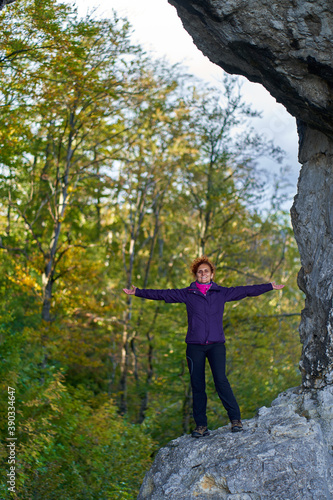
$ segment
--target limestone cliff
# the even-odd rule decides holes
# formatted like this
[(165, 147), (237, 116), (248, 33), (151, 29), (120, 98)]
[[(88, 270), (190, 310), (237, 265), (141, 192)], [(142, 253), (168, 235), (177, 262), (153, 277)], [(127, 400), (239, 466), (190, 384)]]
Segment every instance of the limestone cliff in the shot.
[(188, 435), (174, 440), (160, 450), (151, 469), (147, 474), (140, 490), (138, 500), (312, 500), (328, 500), (333, 498), (333, 385), (320, 390), (311, 390), (291, 389), (279, 396), (272, 404), (270, 408), (262, 407), (255, 418), (244, 422), (244, 429), (243, 433), (231, 434), (229, 426), (218, 429), (205, 438), (195, 439)]
[(295, 236), (299, 247), (302, 266), (299, 276), (299, 285), (306, 295), (305, 308), (302, 313), (300, 332), (303, 350), (300, 366), (302, 373), (304, 387), (322, 387), (333, 382), (333, 310), (332, 306), (333, 286), (333, 172), (333, 7), (332, 0), (224, 0), (168, 0), (176, 7), (184, 26), (202, 52), (228, 72), (244, 75), (251, 81), (262, 83), (273, 96), (297, 119), (299, 135), (299, 157), (303, 167), (300, 174), (297, 194), (291, 213)]

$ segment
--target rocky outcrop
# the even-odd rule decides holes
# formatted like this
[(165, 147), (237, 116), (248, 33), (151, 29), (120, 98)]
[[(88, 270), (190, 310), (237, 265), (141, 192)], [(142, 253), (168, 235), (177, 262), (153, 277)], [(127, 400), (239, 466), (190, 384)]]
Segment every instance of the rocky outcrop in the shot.
[(244, 422), (244, 432), (232, 435), (229, 427), (223, 427), (212, 432), (208, 437), (197, 439), (187, 436), (179, 437), (160, 450), (151, 469), (147, 474), (141, 487), (138, 500), (223, 500), (328, 500), (333, 498), (333, 385), (318, 390), (291, 389), (280, 395), (272, 404), (270, 408), (262, 407), (255, 418)]
[(176, 8), (185, 28), (189, 32), (198, 48), (215, 63), (230, 73), (242, 74), (252, 81), (262, 83), (273, 96), (286, 107), (289, 112), (310, 126), (323, 132), (333, 134), (333, 102), (332, 98), (333, 76), (333, 12), (331, 0), (282, 0), (278, 2), (270, 0), (168, 0)]
[(322, 387), (333, 382), (332, 343), (333, 313), (332, 303), (333, 291), (333, 199), (332, 195), (333, 123), (333, 12), (331, 0), (282, 0), (278, 2), (270, 0), (168, 0), (176, 7), (184, 26), (202, 52), (228, 72), (244, 75), (251, 81), (262, 83), (273, 96), (297, 119), (299, 135), (299, 158), (303, 165), (300, 175), (297, 194), (291, 213), (295, 236), (299, 247), (302, 266), (299, 276), (299, 285), (306, 295), (305, 308), (302, 313), (300, 332), (303, 349), (300, 365), (304, 387)]
[(299, 287), (305, 292), (306, 297), (299, 330), (301, 341), (303, 345), (300, 367), (305, 387), (322, 387), (333, 382), (332, 362), (333, 358), (333, 311), (332, 306), (333, 284), (333, 148), (333, 142), (325, 135), (312, 129), (307, 128), (300, 149), (300, 160), (303, 164), (298, 181), (298, 193), (295, 197), (291, 213), (295, 236), (297, 241), (301, 257), (302, 267), (298, 276)]

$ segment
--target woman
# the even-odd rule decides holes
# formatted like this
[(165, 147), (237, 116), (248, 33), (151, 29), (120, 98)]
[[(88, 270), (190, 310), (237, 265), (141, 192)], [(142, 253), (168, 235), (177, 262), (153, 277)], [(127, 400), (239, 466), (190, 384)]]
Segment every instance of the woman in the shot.
[(197, 427), (192, 433), (192, 437), (198, 438), (208, 435), (206, 410), (207, 400), (205, 389), (205, 360), (207, 356), (211, 368), (216, 389), (231, 422), (231, 432), (241, 432), (243, 428), (241, 420), (240, 410), (225, 373), (225, 339), (222, 320), (225, 303), (242, 299), (248, 296), (257, 296), (272, 290), (282, 289), (285, 285), (276, 285), (275, 282), (258, 285), (230, 287), (219, 286), (213, 280), (215, 272), (215, 267), (205, 255), (192, 261), (191, 270), (196, 280), (188, 287), (181, 289), (158, 290), (154, 289), (139, 289), (133, 285), (131, 290), (127, 289), (122, 290), (127, 294), (153, 300), (163, 300), (167, 303), (185, 303), (187, 308), (188, 324), (187, 335), (185, 341), (187, 345), (186, 356), (191, 379), (193, 399), (193, 416)]

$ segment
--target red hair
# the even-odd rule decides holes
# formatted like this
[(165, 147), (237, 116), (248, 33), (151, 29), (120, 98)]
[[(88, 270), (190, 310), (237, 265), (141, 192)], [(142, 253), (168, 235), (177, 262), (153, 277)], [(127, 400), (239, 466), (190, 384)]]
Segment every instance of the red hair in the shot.
[(213, 263), (209, 260), (207, 256), (204, 255), (195, 259), (192, 263), (190, 267), (190, 269), (193, 275), (196, 276), (197, 272), (198, 269), (201, 264), (207, 264), (210, 268), (212, 273), (215, 274), (215, 267)]

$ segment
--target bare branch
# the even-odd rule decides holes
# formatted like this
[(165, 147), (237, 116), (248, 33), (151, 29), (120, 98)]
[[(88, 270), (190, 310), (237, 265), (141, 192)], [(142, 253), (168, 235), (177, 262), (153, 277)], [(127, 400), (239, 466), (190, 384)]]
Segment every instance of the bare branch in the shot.
[(16, 209), (23, 219), (25, 223), (29, 229), (41, 252), (43, 255), (45, 259), (46, 257), (46, 253), (43, 249), (41, 243), (39, 239), (35, 233), (32, 227), (24, 213), (20, 210), (18, 206), (12, 203), (11, 205)]
[(252, 279), (258, 280), (259, 281), (264, 282), (267, 280), (263, 279), (265, 278), (259, 277), (251, 273), (248, 273), (241, 270), (240, 269), (225, 265), (224, 266), (223, 264), (222, 269), (226, 269), (234, 271), (239, 274), (243, 275)]
[(15, 253), (16, 252), (23, 253), (25, 257), (29, 260), (29, 256), (24, 248), (12, 247), (8, 247), (3, 245), (2, 239), (0, 236), (0, 249), (6, 250), (6, 251)]
[(62, 252), (60, 252), (57, 258), (54, 263), (54, 268), (56, 268), (57, 264), (58, 264), (65, 253), (69, 250), (73, 248), (78, 248), (88, 249), (86, 248), (93, 246), (91, 245), (73, 244), (72, 245), (68, 245)]

